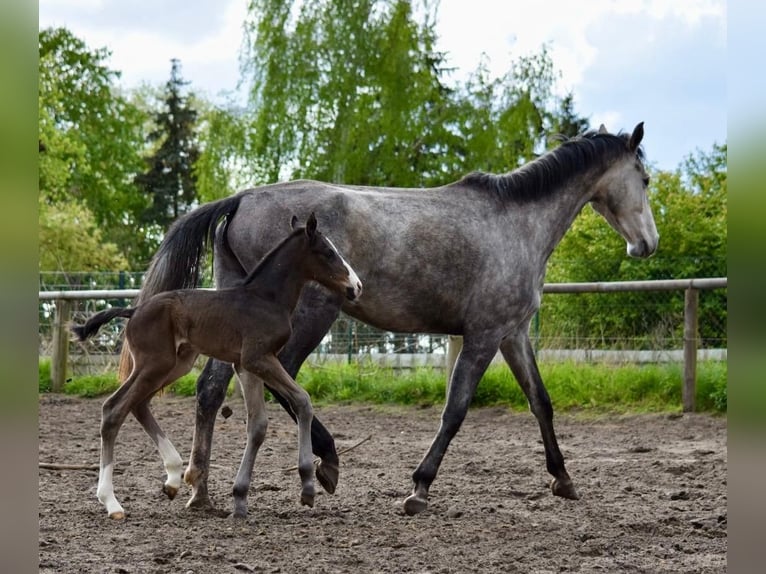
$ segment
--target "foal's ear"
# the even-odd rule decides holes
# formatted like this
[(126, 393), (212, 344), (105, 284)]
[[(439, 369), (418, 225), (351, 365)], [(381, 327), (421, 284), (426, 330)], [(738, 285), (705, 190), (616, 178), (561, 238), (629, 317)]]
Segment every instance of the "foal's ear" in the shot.
[(313, 211), (309, 216), (306, 223), (306, 234), (312, 241), (315, 237), (317, 228), (317, 220)]
[(604, 124), (602, 123), (599, 128), (598, 131), (599, 134), (607, 134), (608, 132)]
[(292, 230), (296, 229), (298, 219), (296, 215), (293, 215), (291, 219), (290, 225)]
[(634, 129), (629, 141), (629, 148), (631, 152), (635, 152), (638, 148), (642, 140), (644, 133), (643, 122), (639, 122)]

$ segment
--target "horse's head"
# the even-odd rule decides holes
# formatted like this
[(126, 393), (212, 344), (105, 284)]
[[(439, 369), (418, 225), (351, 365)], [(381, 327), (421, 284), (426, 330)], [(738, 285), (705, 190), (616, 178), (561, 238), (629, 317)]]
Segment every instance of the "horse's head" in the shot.
[[(637, 125), (629, 138), (625, 135), (626, 152), (615, 159), (596, 184), (595, 194), (591, 200), (591, 206), (627, 241), (627, 251), (630, 256), (644, 258), (651, 256), (657, 249), (659, 238), (647, 194), (649, 178), (642, 161), (642, 154), (639, 147), (644, 134), (643, 121)], [(598, 132), (606, 133), (603, 124)]]
[[(313, 211), (308, 218), (304, 229), (307, 242), (307, 256), (304, 260), (308, 274), (311, 278), (331, 290), (344, 294), (348, 300), (355, 301), (362, 293), (362, 284), (356, 273), (339, 252), (332, 242), (317, 229), (317, 220)], [(297, 230), (297, 217), (293, 216), (291, 223), (292, 228)]]

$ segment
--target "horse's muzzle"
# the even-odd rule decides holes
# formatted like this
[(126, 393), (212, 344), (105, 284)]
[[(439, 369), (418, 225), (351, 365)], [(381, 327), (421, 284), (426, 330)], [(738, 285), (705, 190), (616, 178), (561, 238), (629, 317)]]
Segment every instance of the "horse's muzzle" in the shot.
[(654, 254), (658, 245), (658, 238), (650, 245), (645, 239), (641, 239), (639, 243), (635, 244), (629, 244), (627, 250), (629, 256), (637, 258), (647, 258)]

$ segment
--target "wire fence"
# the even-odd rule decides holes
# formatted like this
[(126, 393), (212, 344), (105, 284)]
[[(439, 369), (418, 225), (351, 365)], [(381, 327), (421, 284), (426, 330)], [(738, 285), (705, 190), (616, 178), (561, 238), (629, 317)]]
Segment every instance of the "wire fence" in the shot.
[[(557, 293), (545, 293), (540, 311), (533, 320), (530, 335), (537, 350), (606, 350), (663, 351), (683, 348), (684, 338), (684, 290), (677, 290)], [(315, 352), (319, 355), (344, 355), (350, 359), (374, 355), (407, 354), (447, 354), (448, 337), (441, 334), (392, 333), (380, 330), (341, 314)], [(727, 349), (727, 288), (700, 290), (698, 308), (698, 349)], [(108, 289), (139, 289), (143, 277), (141, 273), (116, 272), (112, 273), (41, 273), (40, 278), (40, 291), (59, 291)], [(120, 353), (124, 322), (115, 321), (103, 327), (97, 336), (85, 343), (69, 342), (71, 356), (113, 356)], [(56, 301), (41, 299), (39, 305), (39, 352), (41, 356), (51, 356)], [(79, 323), (93, 313), (108, 307), (129, 305), (130, 300), (121, 297), (72, 300), (72, 319)]]

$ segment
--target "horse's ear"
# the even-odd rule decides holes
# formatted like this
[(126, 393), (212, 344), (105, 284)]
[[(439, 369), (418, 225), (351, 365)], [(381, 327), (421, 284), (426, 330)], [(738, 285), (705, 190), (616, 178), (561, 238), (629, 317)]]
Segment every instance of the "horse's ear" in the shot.
[(296, 215), (293, 215), (291, 218), (290, 225), (292, 230), (296, 229), (298, 219)]
[(313, 211), (309, 216), (306, 223), (306, 234), (312, 241), (315, 237), (317, 228), (317, 220)]
[(629, 148), (631, 152), (635, 152), (638, 148), (643, 138), (644, 134), (643, 122), (639, 122), (634, 129), (629, 141)]
[(608, 132), (604, 124), (602, 123), (599, 128), (598, 131), (599, 134), (607, 134)]

